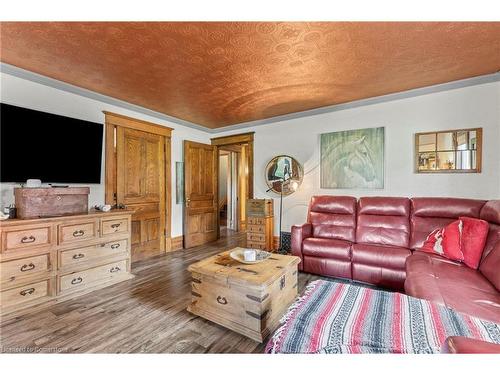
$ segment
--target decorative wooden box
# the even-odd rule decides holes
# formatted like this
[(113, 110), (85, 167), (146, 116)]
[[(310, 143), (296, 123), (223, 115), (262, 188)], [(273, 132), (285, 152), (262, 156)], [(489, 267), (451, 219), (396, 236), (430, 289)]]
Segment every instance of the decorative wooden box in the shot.
[(189, 312), (193, 313), (260, 342), (264, 341), (266, 337), (276, 329), (280, 319), (297, 295), (297, 266), (300, 261), (299, 257), (274, 254), (263, 262), (250, 265), (240, 263), (230, 258), (229, 251), (211, 257), (191, 265), (188, 269), (192, 274), (192, 301), (188, 308)]
[(273, 199), (249, 199), (247, 202), (247, 247), (271, 251), (273, 250), (274, 230), (273, 205)]
[(273, 216), (273, 199), (247, 199), (247, 216), (253, 216), (264, 217)]
[(31, 218), (39, 218), (75, 214), (88, 213), (88, 196), (90, 192), (89, 187), (73, 187), (69, 188), (14, 188), (15, 199), (15, 203), (17, 210), (17, 217), (22, 219)]

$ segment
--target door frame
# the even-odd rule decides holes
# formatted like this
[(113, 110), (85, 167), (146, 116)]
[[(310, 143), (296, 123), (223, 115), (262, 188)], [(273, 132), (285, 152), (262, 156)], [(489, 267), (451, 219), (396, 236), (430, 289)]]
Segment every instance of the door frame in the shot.
[[(248, 144), (248, 158), (247, 156), (248, 164), (248, 168), (247, 187), (248, 195), (249, 199), (253, 199), (254, 195), (254, 132), (248, 132), (246, 133), (242, 133), (226, 136), (211, 138), (211, 144), (217, 146), (217, 166), (219, 165), (220, 149), (224, 149), (224, 146), (230, 146), (235, 145)], [(217, 237), (220, 238), (220, 218), (217, 214)], [(238, 226), (241, 230), (241, 220)], [(217, 189), (217, 198), (219, 193), (218, 188)]]
[(165, 167), (165, 186), (164, 193), (166, 217), (165, 220), (165, 226), (162, 230), (165, 238), (164, 245), (166, 252), (171, 251), (172, 247), (171, 229), (172, 213), (171, 191), (172, 187), (171, 166), (171, 133), (173, 129), (168, 127), (142, 120), (107, 111), (103, 111), (105, 118), (105, 204), (116, 205), (117, 181), (117, 174), (116, 131), (117, 127), (123, 127), (163, 136), (164, 137)]

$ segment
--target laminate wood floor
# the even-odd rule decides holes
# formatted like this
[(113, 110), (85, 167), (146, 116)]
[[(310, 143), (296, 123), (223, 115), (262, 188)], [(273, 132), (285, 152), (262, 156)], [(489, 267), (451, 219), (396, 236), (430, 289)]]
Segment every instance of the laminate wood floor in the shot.
[[(188, 313), (186, 309), (191, 300), (190, 287), (191, 276), (187, 269), (190, 264), (217, 253), (243, 244), (244, 238), (241, 234), (222, 238), (214, 243), (187, 250), (182, 250), (134, 263), (132, 268), (135, 278), (95, 292), (11, 319), (2, 319), (0, 326), (1, 351), (5, 353), (28, 352), (108, 353), (262, 353), (265, 346), (216, 324)], [(299, 273), (299, 294), (303, 290), (307, 283), (318, 278), (317, 276)]]

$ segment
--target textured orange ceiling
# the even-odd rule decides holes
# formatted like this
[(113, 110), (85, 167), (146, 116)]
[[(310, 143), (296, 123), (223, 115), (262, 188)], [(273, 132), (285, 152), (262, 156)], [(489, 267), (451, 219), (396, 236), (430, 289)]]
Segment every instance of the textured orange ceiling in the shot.
[(2, 22), (0, 61), (198, 124), (213, 128), (336, 104), (496, 72), (500, 69), (500, 23), (398, 23), (328, 22), (324, 23), (164, 22), (75, 22), (41, 22), (19, 23)]

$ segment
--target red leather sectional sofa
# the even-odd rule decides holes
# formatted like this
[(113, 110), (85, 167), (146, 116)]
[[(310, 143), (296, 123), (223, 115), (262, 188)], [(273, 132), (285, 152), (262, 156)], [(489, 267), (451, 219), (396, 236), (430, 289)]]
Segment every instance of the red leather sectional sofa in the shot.
[[(489, 320), (500, 321), (500, 200), (485, 201), (469, 199), (445, 198), (362, 197), (358, 201), (355, 197), (343, 196), (314, 196), (311, 200), (306, 224), (292, 226), (292, 254), (301, 257), (300, 269), (306, 272), (354, 280), (397, 290), (403, 290), (409, 295), (437, 302), (463, 312)], [(428, 234), (435, 229), (443, 227), (461, 216), (480, 218), (489, 222), (490, 228), (479, 269), (473, 270), (462, 264), (431, 254), (419, 251)]]
[(441, 353), (452, 354), (495, 354), (500, 353), (500, 345), (492, 343), (482, 341), (466, 337), (456, 336), (449, 336), (443, 344), (441, 349)]

